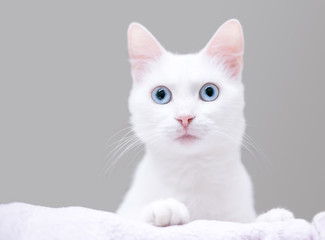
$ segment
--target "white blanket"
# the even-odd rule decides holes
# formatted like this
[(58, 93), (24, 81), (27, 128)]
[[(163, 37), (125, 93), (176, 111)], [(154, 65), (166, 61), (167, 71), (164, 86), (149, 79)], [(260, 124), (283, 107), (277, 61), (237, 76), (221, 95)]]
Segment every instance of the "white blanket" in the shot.
[(113, 213), (78, 207), (56, 208), (52, 208), (37, 206), (21, 203), (13, 203), (9, 204), (0, 205), (0, 240), (116, 240), (133, 240), (144, 239), (161, 240), (165, 239), (171, 240), (175, 239), (180, 240), (184, 239), (189, 240), (195, 239), (214, 240), (283, 240), (325, 240), (325, 211), (316, 215), (312, 223), (299, 219), (282, 222), (266, 223), (256, 223), (244, 224), (229, 222), (198, 220), (182, 226), (176, 226), (161, 228), (148, 225), (144, 223), (134, 222), (123, 218)]

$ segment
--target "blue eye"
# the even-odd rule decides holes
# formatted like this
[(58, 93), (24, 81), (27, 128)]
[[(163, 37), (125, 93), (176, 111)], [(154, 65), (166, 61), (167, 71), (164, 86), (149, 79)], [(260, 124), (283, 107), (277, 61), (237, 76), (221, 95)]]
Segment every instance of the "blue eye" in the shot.
[(157, 87), (153, 90), (151, 95), (154, 102), (156, 102), (158, 104), (166, 104), (170, 102), (171, 98), (171, 92), (168, 88), (163, 86), (158, 86), (160, 87)]
[(210, 102), (208, 101), (213, 101), (217, 98), (219, 94), (219, 90), (217, 86), (211, 83), (208, 83), (204, 85), (203, 86), (200, 90), (200, 97), (203, 101)]

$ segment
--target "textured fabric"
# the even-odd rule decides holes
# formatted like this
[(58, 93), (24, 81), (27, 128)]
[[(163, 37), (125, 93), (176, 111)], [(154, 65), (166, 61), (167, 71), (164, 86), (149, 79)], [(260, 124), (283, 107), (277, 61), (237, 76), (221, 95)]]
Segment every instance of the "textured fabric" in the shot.
[(107, 240), (136, 240), (141, 239), (164, 240), (183, 239), (190, 240), (194, 239), (215, 240), (223, 240), (227, 239), (236, 240), (308, 240), (325, 240), (325, 211), (316, 215), (312, 223), (300, 219), (296, 219), (284, 222), (264, 223), (255, 223), (245, 224), (229, 222), (198, 220), (182, 226), (176, 226), (161, 228), (155, 227), (144, 223), (134, 222), (123, 218), (113, 213), (78, 207), (56, 208), (52, 208), (37, 206), (21, 203), (8, 204), (0, 205), (0, 240)]

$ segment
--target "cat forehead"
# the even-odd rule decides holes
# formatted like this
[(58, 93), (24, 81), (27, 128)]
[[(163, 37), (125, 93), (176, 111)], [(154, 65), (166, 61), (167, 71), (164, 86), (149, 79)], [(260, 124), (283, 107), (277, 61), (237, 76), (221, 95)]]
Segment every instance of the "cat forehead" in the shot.
[(168, 53), (161, 59), (160, 63), (162, 67), (166, 67), (169, 69), (173, 69), (176, 71), (186, 71), (198, 69), (204, 67), (202, 66), (207, 66), (207, 59), (199, 53), (195, 54), (178, 54)]
[(219, 69), (217, 65), (207, 57), (199, 53), (195, 54), (191, 54), (181, 55), (169, 53), (160, 59), (160, 61), (154, 64), (148, 76), (148, 81), (153, 81), (157, 83), (191, 83), (191, 82), (195, 83), (200, 82), (213, 81), (217, 79), (221, 79), (222, 75), (222, 69)]

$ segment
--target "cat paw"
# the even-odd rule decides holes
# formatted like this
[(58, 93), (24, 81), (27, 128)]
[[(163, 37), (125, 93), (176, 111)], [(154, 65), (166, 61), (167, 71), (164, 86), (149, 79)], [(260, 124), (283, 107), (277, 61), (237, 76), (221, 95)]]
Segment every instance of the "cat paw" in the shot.
[(256, 222), (273, 222), (282, 221), (286, 221), (294, 219), (294, 214), (291, 212), (285, 209), (279, 208), (274, 208), (276, 209), (272, 209), (267, 212), (260, 215), (256, 218)]
[(155, 226), (162, 227), (174, 225), (180, 225), (188, 223), (190, 219), (189, 212), (186, 206), (182, 203), (174, 199), (170, 198), (165, 200), (154, 202), (145, 208), (144, 213), (144, 221), (151, 224)]

